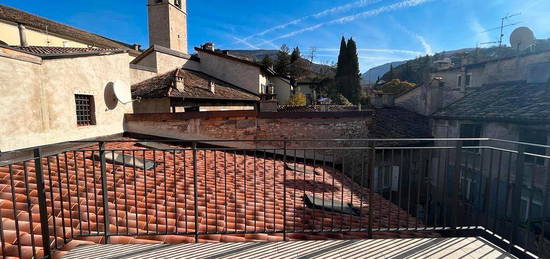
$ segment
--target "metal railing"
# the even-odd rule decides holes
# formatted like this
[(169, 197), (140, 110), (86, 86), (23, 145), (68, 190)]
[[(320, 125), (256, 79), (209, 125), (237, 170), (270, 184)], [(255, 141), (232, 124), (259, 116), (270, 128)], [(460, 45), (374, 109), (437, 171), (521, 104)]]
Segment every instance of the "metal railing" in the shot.
[(24, 258), (50, 256), (72, 240), (81, 239), (111, 244), (114, 237), (137, 237), (148, 240), (165, 241), (166, 236), (180, 236), (182, 242), (199, 242), (213, 238), (223, 241), (242, 240), (283, 240), (306, 239), (459, 236), (480, 235), (521, 257), (547, 257), (550, 253), (550, 216), (548, 202), (550, 159), (547, 155), (549, 146), (490, 139), (348, 139), (317, 140), (199, 141), (187, 142), (164, 140), (162, 145), (150, 140), (135, 146), (136, 140), (95, 142), (85, 141), (70, 143), (89, 146), (46, 154), (42, 152), (43, 148), (34, 149), (32, 158), (15, 158), (0, 167), (1, 187), (0, 241), (2, 257), (17, 256)]

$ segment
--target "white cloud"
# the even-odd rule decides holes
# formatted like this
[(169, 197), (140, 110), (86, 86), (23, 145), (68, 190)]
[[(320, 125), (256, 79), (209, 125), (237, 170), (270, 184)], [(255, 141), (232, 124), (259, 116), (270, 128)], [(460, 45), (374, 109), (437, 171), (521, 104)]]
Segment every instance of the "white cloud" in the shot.
[(343, 12), (348, 11), (355, 8), (359, 8), (378, 3), (384, 0), (361, 0), (348, 4), (347, 4), (329, 9), (323, 11), (313, 15), (313, 17), (318, 18), (320, 18), (327, 15), (330, 15)]
[(473, 18), (469, 22), (471, 30), (476, 34), (476, 39), (477, 43), (486, 43), (491, 41), (491, 39), (488, 32), (486, 30), (480, 23), (478, 19)]
[(424, 4), (431, 1), (437, 1), (435, 0), (407, 0), (403, 1), (389, 5), (383, 6), (378, 8), (363, 12), (352, 15), (346, 16), (326, 22), (321, 23), (317, 24), (304, 28), (281, 35), (272, 40), (273, 41), (277, 40), (291, 37), (305, 32), (312, 31), (316, 30), (324, 26), (336, 24), (343, 24), (351, 22), (361, 18), (371, 17), (380, 15), (380, 14), (396, 10), (408, 8)]
[(422, 45), (425, 51), (425, 54), (430, 55), (434, 54), (433, 53), (433, 49), (431, 45), (425, 40), (425, 38), (417, 34), (415, 34), (415, 36)]
[(250, 48), (255, 49), (259, 49), (259, 47), (255, 45), (252, 44), (245, 39), (242, 39), (235, 36), (230, 36), (239, 43), (241, 43), (245, 45)]
[[(415, 56), (423, 55), (425, 53), (418, 51), (409, 50), (397, 49), (377, 49), (361, 48), (363, 49), (358, 49), (358, 52), (372, 52), (377, 53), (398, 54), (404, 54), (408, 55)], [(337, 52), (340, 50), (338, 49), (325, 48), (321, 48), (317, 50), (319, 51), (332, 52)]]
[(297, 25), (308, 19), (313, 18), (320, 18), (329, 15), (331, 15), (351, 10), (355, 8), (359, 8), (363, 7), (384, 1), (385, 0), (361, 0), (343, 5), (324, 10), (315, 14), (302, 17), (283, 24), (278, 25), (267, 29), (255, 34), (249, 36), (244, 38), (244, 40), (249, 40), (256, 37), (265, 35), (272, 32), (284, 29), (292, 25)]

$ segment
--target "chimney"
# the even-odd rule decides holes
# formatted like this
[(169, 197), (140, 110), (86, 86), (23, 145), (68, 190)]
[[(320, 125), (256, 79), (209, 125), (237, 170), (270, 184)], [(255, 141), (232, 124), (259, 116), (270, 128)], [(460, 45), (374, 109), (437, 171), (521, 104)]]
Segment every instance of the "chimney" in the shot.
[(185, 82), (184, 77), (179, 75), (178, 71), (177, 73), (176, 71), (175, 82), (175, 87), (178, 91), (183, 92), (185, 89)]
[(23, 47), (27, 47), (28, 45), (28, 43), (26, 37), (26, 29), (24, 25), (22, 24), (18, 24), (19, 33), (20, 39), (20, 45)]
[(141, 45), (137, 44), (133, 44), (132, 46), (132, 50), (133, 49), (137, 51), (139, 51), (141, 49)]
[(210, 92), (215, 93), (215, 82), (211, 81), (209, 81), (209, 88)]
[(205, 50), (209, 51), (213, 51), (215, 50), (214, 45), (215, 47), (214, 43), (210, 42), (206, 43), (201, 47)]

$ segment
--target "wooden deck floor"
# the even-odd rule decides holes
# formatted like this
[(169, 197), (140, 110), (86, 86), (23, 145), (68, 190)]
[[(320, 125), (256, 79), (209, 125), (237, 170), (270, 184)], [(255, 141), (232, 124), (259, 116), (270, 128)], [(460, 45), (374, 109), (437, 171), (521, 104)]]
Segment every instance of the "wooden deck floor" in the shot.
[(348, 240), (326, 241), (303, 241), (259, 243), (210, 243), (167, 245), (97, 245), (76, 247), (63, 258), (73, 258), (77, 259), (86, 258), (486, 258), (516, 258), (482, 238), (438, 238), (436, 239), (397, 239), (375, 240)]

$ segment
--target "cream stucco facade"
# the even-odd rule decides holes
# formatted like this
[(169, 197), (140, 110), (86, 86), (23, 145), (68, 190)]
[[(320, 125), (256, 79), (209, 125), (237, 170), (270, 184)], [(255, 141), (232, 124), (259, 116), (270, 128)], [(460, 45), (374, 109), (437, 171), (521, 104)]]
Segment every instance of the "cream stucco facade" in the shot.
[[(123, 133), (123, 118), (125, 113), (132, 113), (132, 105), (119, 103), (107, 86), (111, 82), (118, 80), (130, 82), (130, 73), (128, 67), (128, 54), (124, 53), (104, 56), (94, 56), (45, 60), (39, 58), (2, 49), (0, 57), (0, 79), (2, 77), (0, 105), (3, 109), (0, 113), (0, 150), (5, 151), (75, 140), (85, 139)], [(94, 102), (95, 125), (87, 126), (78, 126), (76, 119), (75, 94), (92, 95)]]
[[(20, 46), (22, 41), (21, 37), (24, 37), (27, 45), (32, 46), (40, 46), (63, 47), (70, 47), (85, 48), (90, 46), (87, 44), (54, 34), (50, 32), (41, 31), (31, 28), (23, 26), (21, 27), (14, 23), (2, 20), (0, 20), (0, 34), (2, 35), (0, 39), (1, 40), (9, 45), (16, 46)], [(24, 36), (21, 36), (23, 32)], [(19, 31), (22, 30), (22, 33)]]
[(256, 94), (261, 94), (262, 83), (267, 85), (267, 78), (262, 72), (260, 66), (255, 66), (238, 61), (222, 57), (209, 53), (210, 52), (199, 51), (200, 65), (201, 70), (206, 73), (225, 81), (238, 86)]

